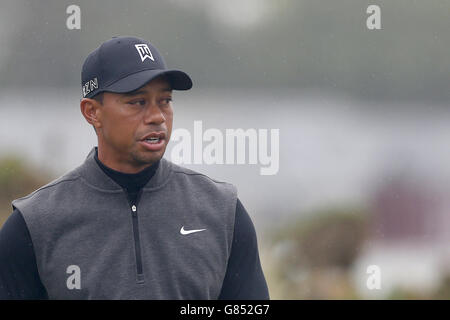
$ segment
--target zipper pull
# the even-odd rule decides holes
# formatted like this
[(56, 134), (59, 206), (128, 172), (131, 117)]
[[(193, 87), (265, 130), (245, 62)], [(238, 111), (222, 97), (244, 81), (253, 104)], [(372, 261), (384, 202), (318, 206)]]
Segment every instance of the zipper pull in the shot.
[(137, 212), (136, 214), (137, 209), (135, 205), (134, 205), (131, 207), (132, 211), (132, 216), (135, 217), (137, 216)]

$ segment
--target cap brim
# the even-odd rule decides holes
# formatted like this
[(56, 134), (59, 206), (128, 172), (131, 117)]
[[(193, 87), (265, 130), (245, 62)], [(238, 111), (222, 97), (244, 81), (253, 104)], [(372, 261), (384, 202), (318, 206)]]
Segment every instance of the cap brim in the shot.
[(119, 80), (104, 88), (102, 91), (106, 91), (118, 93), (124, 93), (133, 91), (143, 86), (147, 83), (159, 76), (166, 75), (171, 86), (173, 90), (188, 90), (192, 88), (192, 81), (190, 77), (184, 72), (179, 70), (170, 69), (166, 70), (144, 70), (130, 75)]

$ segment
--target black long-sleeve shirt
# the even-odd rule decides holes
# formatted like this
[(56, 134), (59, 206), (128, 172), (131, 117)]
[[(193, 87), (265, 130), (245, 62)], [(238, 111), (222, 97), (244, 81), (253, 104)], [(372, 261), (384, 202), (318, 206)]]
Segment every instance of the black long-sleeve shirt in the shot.
[[(46, 290), (40, 279), (31, 237), (23, 217), (19, 210), (15, 209), (0, 230), (0, 299), (49, 299)], [(228, 300), (269, 299), (268, 287), (262, 270), (260, 262), (255, 229), (250, 217), (238, 198), (237, 202), (232, 249), (227, 265), (227, 269), (219, 299)], [(159, 162), (135, 174), (128, 174), (116, 171), (104, 165), (98, 158), (96, 153), (95, 158), (97, 163), (105, 173), (118, 184), (127, 191), (129, 198), (134, 201), (139, 191), (151, 178), (157, 169)]]

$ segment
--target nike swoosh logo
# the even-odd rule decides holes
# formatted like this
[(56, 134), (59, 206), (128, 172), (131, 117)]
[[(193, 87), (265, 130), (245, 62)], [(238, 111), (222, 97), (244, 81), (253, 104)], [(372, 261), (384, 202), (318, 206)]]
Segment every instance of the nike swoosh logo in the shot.
[(185, 230), (183, 225), (181, 229), (180, 228), (180, 233), (183, 235), (187, 235), (189, 234), (198, 232), (206, 230), (207, 229), (201, 229), (189, 230)]

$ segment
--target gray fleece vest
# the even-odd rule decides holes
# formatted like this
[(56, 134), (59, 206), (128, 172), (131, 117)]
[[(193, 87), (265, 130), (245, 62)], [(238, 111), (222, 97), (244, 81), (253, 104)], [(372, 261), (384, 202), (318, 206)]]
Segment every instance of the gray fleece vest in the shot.
[(12, 201), (12, 206), (22, 213), (32, 239), (40, 278), (48, 293), (50, 299), (217, 299), (220, 293), (226, 270), (232, 243), (237, 195), (236, 187), (230, 183), (216, 181), (203, 174), (182, 167), (162, 158), (155, 174), (143, 188), (137, 206), (130, 205), (125, 191), (102, 171), (94, 159), (95, 146), (82, 165), (26, 196)]

